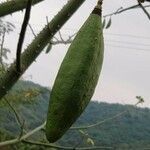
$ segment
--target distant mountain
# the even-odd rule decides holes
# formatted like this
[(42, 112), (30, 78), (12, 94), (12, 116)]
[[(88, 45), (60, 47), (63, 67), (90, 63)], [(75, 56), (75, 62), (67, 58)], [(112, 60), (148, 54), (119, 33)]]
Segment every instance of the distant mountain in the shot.
[[(113, 147), (117, 150), (141, 150), (148, 147), (150, 148), (150, 109), (146, 108), (140, 108), (129, 105), (112, 104), (95, 102), (90, 102), (87, 108), (81, 116), (73, 126), (83, 126), (97, 123), (98, 122), (110, 118), (123, 111), (129, 110), (121, 116), (115, 119), (106, 121), (106, 122), (98, 126), (84, 130), (69, 130), (57, 143), (67, 146), (78, 146), (78, 147), (94, 145), (105, 146), (109, 146)], [(22, 120), (25, 120), (25, 127), (26, 131), (30, 130), (42, 124), (46, 118), (47, 111), (49, 100), (50, 91), (46, 88), (32, 82), (28, 81), (19, 81), (13, 88), (9, 93), (9, 94), (6, 98), (17, 111), (21, 117)], [(7, 102), (4, 99), (0, 101), (0, 141), (7, 139), (17, 136), (20, 132), (19, 126), (17, 122), (13, 112), (8, 106)], [(33, 139), (37, 139), (39, 137), (38, 140), (45, 140), (44, 132), (39, 132), (40, 136), (36, 136), (32, 136)], [(22, 144), (18, 144), (17, 146), (19, 150), (32, 149), (29, 145), (26, 149), (26, 146)], [(34, 149), (39, 150), (43, 149), (35, 146)], [(13, 150), (13, 146), (12, 146), (10, 150)]]

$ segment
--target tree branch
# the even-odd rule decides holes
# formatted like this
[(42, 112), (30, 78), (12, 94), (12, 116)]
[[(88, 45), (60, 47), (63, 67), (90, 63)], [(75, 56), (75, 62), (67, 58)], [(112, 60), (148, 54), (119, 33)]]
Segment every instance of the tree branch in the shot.
[(143, 5), (141, 4), (140, 0), (137, 0), (139, 5), (148, 18), (150, 21), (150, 15)]
[[(126, 111), (123, 111), (119, 113), (116, 114), (116, 115), (109, 118), (104, 119), (104, 120), (91, 125), (78, 127), (72, 127), (69, 129), (73, 130), (86, 129), (95, 127), (103, 124), (107, 122), (117, 118), (128, 112), (128, 110), (124, 110)], [(140, 98), (140, 101), (138, 98), (138, 102), (133, 106), (137, 106), (139, 104), (144, 102), (144, 99), (142, 102)]]
[[(107, 17), (111, 17), (111, 16), (119, 14), (129, 10), (134, 9), (140, 8), (138, 4), (125, 8), (120, 7), (120, 8), (113, 12), (109, 14), (107, 14), (103, 16), (104, 18)], [(144, 5), (146, 6), (142, 6), (145, 8), (150, 7), (150, 5)]]
[(3, 141), (5, 142), (0, 142), (0, 147), (6, 146), (18, 143), (24, 140), (29, 137), (43, 128), (46, 124), (46, 122), (44, 122), (44, 123), (31, 131), (22, 136), (23, 137), (12, 139), (14, 140)]
[[(12, 0), (8, 1), (0, 3), (0, 17), (5, 16), (20, 10), (24, 9), (26, 7), (27, 3), (28, 0)], [(43, 1), (45, 0), (33, 0), (32, 5), (36, 4)]]
[(0, 100), (5, 94), (6, 96), (7, 91), (15, 84), (20, 77), (35, 60), (45, 47), (53, 37), (56, 33), (65, 23), (73, 14), (80, 6), (85, 0), (69, 0), (68, 2), (62, 9), (52, 20), (37, 36), (22, 54), (21, 57), (21, 63), (22, 69), (20, 73), (19, 74), (16, 70), (16, 62), (12, 63), (10, 67), (8, 68), (7, 72), (1, 75), (0, 86)]
[(26, 10), (23, 23), (21, 28), (21, 32), (20, 33), (17, 47), (16, 60), (16, 70), (19, 72), (21, 72), (21, 61), (20, 63), (21, 59), (20, 56), (21, 58), (21, 52), (24, 40), (26, 30), (30, 17), (31, 8), (32, 4), (32, 0), (28, 0), (27, 3)]
[(31, 25), (32, 24), (28, 24), (29, 27), (34, 37), (36, 37), (36, 35)]

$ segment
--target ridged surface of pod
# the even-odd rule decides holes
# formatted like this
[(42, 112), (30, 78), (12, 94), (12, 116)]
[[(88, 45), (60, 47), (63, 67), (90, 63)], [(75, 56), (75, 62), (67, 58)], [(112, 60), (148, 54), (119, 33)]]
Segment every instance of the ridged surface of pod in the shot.
[(77, 34), (75, 38), (70, 46), (66, 55), (61, 65), (51, 92), (46, 127), (46, 135), (49, 142), (54, 142), (58, 140), (71, 126), (74, 123), (84, 110), (88, 104), (93, 94), (98, 81), (98, 80), (102, 66), (103, 60), (103, 53), (104, 49), (103, 38), (102, 26), (101, 17), (101, 10), (96, 7), (90, 15), (86, 21)]

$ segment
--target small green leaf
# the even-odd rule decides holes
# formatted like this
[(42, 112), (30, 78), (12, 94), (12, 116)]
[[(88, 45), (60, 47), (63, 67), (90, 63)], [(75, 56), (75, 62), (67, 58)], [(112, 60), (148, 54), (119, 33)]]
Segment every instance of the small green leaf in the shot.
[(46, 50), (46, 54), (49, 53), (52, 47), (52, 45), (50, 41), (49, 43)]
[(106, 19), (104, 17), (102, 24), (102, 28), (104, 29), (106, 24)]
[(106, 26), (106, 30), (107, 29), (111, 26), (112, 20), (111, 22), (111, 17), (110, 17), (108, 22)]

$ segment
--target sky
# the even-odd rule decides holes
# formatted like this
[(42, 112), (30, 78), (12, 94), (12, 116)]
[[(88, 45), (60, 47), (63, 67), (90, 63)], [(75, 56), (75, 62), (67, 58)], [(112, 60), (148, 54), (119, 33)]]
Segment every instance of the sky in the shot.
[[(135, 9), (116, 15), (112, 16), (112, 26), (108, 29), (104, 29), (105, 52), (103, 66), (99, 80), (94, 94), (91, 100), (94, 100), (112, 103), (135, 104), (137, 101), (135, 97), (137, 96), (141, 96), (145, 99), (145, 103), (141, 105), (144, 107), (150, 107), (150, 79), (149, 81), (150, 73), (150, 31), (149, 29), (150, 25), (150, 21), (141, 9)], [(69, 45), (57, 45), (53, 46), (52, 50), (46, 55), (44, 50), (36, 60), (29, 68), (23, 76), (24, 80), (31, 80), (36, 83), (52, 88), (56, 76), (61, 63), (68, 49)], [(68, 0), (45, 0), (45, 1), (33, 7), (31, 13), (30, 23), (36, 34), (45, 26), (46, 22), (46, 15), (50, 21), (64, 5)], [(69, 35), (76, 33), (85, 21), (96, 4), (98, 0), (86, 0), (86, 1), (61, 29), (61, 33), (64, 39), (67, 39)], [(13, 61), (15, 58), (16, 48), (21, 25), (23, 19), (24, 11), (22, 12), (18, 12), (3, 18), (5, 19), (3, 20), (12, 22), (16, 27), (14, 31), (8, 35), (5, 40), (5, 46), (11, 50), (11, 54), (9, 56), (9, 61)], [(103, 15), (105, 15), (115, 11), (121, 7), (125, 8), (138, 3), (136, 0), (116, 0), (104, 0), (103, 9)], [(24, 44), (24, 49), (31, 42), (34, 37), (32, 33), (28, 27)], [(148, 10), (150, 13), (150, 7)], [(57, 33), (56, 37), (59, 37)], [(109, 19), (107, 17), (107, 22)]]

